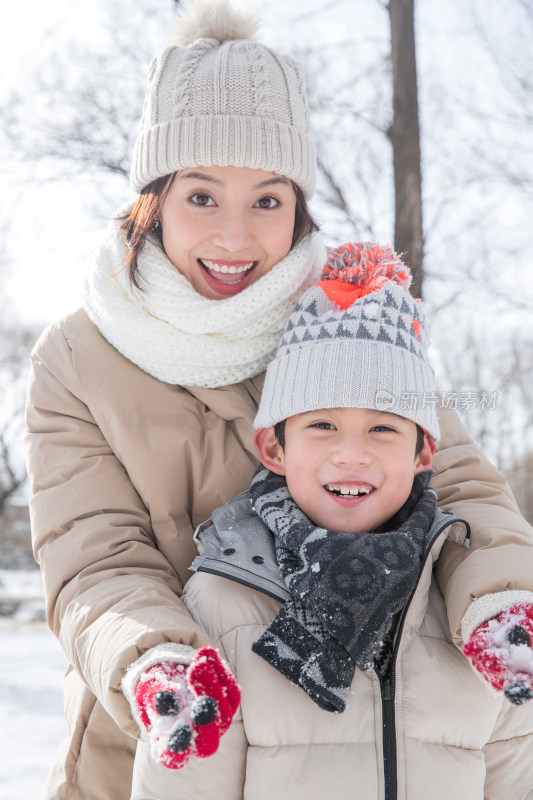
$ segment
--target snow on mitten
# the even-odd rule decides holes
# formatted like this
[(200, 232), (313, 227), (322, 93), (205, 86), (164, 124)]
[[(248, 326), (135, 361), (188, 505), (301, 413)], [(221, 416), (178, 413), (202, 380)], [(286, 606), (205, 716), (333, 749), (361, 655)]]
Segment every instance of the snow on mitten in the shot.
[(184, 766), (191, 757), (205, 758), (216, 752), (221, 736), (229, 727), (240, 702), (240, 691), (233, 675), (224, 664), (217, 651), (209, 647), (203, 647), (198, 650), (189, 666), (173, 662), (165, 662), (151, 666), (140, 677), (135, 688), (135, 702), (138, 715), (147, 732), (152, 755), (157, 762), (170, 769), (178, 769)]
[(506, 609), (491, 619), (476, 627), (463, 649), (463, 653), (470, 659), (473, 666), (495, 689), (504, 693), (511, 703), (519, 705), (533, 698), (533, 605), (529, 603), (519, 602)]

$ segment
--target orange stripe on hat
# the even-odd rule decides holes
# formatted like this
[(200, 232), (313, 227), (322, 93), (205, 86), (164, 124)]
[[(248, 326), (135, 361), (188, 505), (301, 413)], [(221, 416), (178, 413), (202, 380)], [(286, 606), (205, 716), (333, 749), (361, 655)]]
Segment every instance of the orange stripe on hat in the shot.
[(339, 309), (344, 310), (348, 308), (358, 299), (375, 291), (374, 287), (368, 285), (364, 286), (346, 282), (342, 279), (321, 281), (317, 285), (322, 289), (330, 301), (336, 305)]

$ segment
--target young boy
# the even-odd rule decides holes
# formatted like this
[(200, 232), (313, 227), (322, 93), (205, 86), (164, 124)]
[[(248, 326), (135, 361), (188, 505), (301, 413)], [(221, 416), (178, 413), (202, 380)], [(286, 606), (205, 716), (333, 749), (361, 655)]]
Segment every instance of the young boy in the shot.
[[(275, 360), (270, 364), (256, 421), (256, 444), (262, 464), (247, 491), (214, 513), (196, 534), (201, 551), (183, 598), (191, 613), (213, 637), (241, 686), (241, 708), (214, 757), (191, 762), (169, 783), (168, 769), (151, 766), (131, 797), (321, 800), (329, 794), (342, 798), (432, 800), (533, 797), (533, 703), (517, 704), (531, 697), (531, 637), (533, 629), (529, 592), (512, 592), (506, 599), (507, 617), (497, 630), (510, 641), (498, 657), (509, 661), (512, 678), (503, 687), (514, 706), (482, 680), (451, 640), (444, 601), (432, 573), (445, 539), (468, 546), (468, 523), (436, 509), (436, 495), (429, 486), (435, 443), (439, 437), (433, 376), (427, 360), (421, 305), (408, 294), (409, 271), (389, 248), (350, 245), (333, 252), (319, 284), (305, 294), (292, 314)], [(480, 614), (477, 605), (464, 622), (465, 638), (502, 608)]]

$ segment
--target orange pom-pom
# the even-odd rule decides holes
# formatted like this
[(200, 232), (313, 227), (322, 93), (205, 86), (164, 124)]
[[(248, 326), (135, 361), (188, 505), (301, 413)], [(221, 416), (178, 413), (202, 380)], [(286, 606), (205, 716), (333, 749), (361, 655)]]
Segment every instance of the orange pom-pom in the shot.
[(410, 270), (390, 247), (370, 242), (346, 243), (331, 251), (324, 267), (318, 284), (333, 303), (343, 310), (352, 305), (354, 301), (380, 289), (385, 283), (392, 281), (408, 291), (412, 278)]
[(377, 243), (369, 242), (343, 244), (331, 251), (321, 274), (321, 281), (338, 280), (365, 288), (361, 296), (377, 290), (385, 283), (390, 280), (401, 286), (407, 291), (412, 281), (412, 277), (409, 269), (390, 246), (383, 246)]

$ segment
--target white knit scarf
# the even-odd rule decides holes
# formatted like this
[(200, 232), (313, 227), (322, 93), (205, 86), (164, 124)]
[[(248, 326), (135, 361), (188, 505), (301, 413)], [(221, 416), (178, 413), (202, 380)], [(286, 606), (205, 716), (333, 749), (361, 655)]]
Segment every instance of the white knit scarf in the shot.
[(316, 233), (306, 238), (264, 276), (235, 296), (219, 300), (208, 299), (200, 295), (170, 261), (160, 247), (148, 238), (138, 262), (146, 290), (142, 292), (131, 285), (124, 264), (126, 249), (124, 233), (120, 229), (120, 220), (112, 220), (108, 238), (96, 253), (87, 275), (84, 302), (87, 312), (102, 334), (118, 351), (144, 371), (162, 381), (174, 384), (213, 388), (233, 384), (261, 373), (274, 355), (290, 312), (299, 296), (317, 280), (326, 255), (325, 247)]

